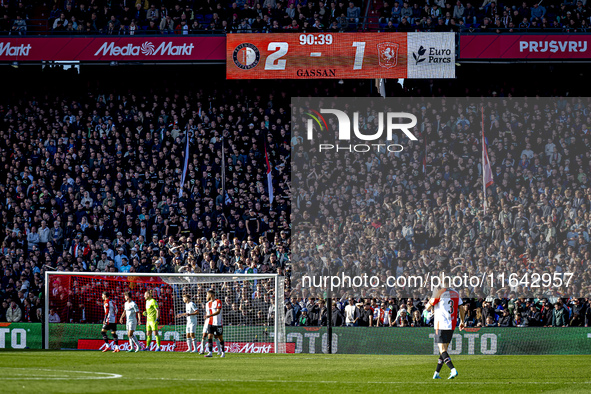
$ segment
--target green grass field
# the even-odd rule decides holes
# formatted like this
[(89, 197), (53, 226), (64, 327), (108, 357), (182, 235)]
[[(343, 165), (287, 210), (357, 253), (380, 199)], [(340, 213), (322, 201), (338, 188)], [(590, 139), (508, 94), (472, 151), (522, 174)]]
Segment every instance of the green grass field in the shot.
[[(453, 392), (510, 393), (523, 392), (591, 392), (591, 356), (454, 356), (453, 360), (460, 375), (454, 380), (431, 380), (436, 362), (436, 356), (392, 356), (301, 354), (297, 355), (229, 354), (223, 359), (216, 357), (210, 360), (195, 354), (173, 353), (101, 353), (97, 351), (9, 351), (0, 353), (0, 393), (20, 393), (83, 392), (88, 393), (111, 392), (123, 393), (136, 392), (202, 392), (206, 393), (235, 392), (245, 393), (290, 392), (306, 393), (395, 392), (448, 393)], [(441, 377), (447, 378), (449, 371), (445, 366)]]

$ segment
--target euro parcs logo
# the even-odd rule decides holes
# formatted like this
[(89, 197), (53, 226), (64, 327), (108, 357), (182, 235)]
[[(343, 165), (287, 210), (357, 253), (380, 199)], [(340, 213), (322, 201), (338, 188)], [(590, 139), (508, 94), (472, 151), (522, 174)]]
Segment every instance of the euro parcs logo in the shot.
[(452, 49), (446, 48), (430, 47), (426, 48), (421, 45), (417, 52), (413, 52), (413, 57), (415, 61), (415, 65), (418, 65), (426, 61), (428, 62), (424, 64), (447, 64), (451, 63), (452, 59)]
[[(338, 152), (342, 151), (363, 153), (373, 151), (385, 150), (389, 152), (401, 152), (404, 148), (401, 144), (390, 143), (394, 132), (400, 131), (408, 138), (413, 141), (417, 141), (417, 137), (409, 130), (417, 125), (417, 120), (416, 116), (410, 113), (402, 112), (389, 112), (385, 113), (381, 112), (377, 113), (378, 121), (377, 129), (370, 133), (366, 130), (362, 133), (359, 126), (359, 112), (353, 112), (353, 122), (346, 112), (336, 109), (320, 109), (320, 111), (310, 110), (305, 114), (309, 117), (307, 120), (307, 139), (313, 142), (315, 134), (314, 129), (317, 128), (322, 135), (330, 131), (324, 115), (331, 115), (336, 117), (338, 129), (336, 135), (336, 140), (334, 144), (324, 143), (318, 144), (318, 152), (334, 151)], [(351, 144), (352, 138), (352, 133), (356, 140), (364, 141), (363, 143)], [(385, 132), (386, 144), (379, 141), (382, 140)]]

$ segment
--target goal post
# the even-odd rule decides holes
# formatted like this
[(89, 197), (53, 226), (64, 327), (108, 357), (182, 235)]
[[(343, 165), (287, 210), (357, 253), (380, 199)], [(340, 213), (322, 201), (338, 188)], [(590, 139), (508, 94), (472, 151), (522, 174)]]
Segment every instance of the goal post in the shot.
[[(274, 274), (178, 274), (122, 273), (45, 272), (44, 349), (100, 349), (105, 345), (100, 332), (104, 315), (101, 296), (103, 291), (107, 291), (117, 310), (117, 335), (120, 346), (126, 347), (128, 342), (127, 332), (119, 320), (124, 310), (124, 293), (128, 291), (142, 313), (145, 309), (144, 293), (149, 289), (158, 303), (160, 311), (158, 329), (163, 350), (174, 351), (183, 351), (187, 350), (185, 331), (188, 318), (177, 316), (185, 312), (183, 295), (187, 294), (198, 310), (195, 336), (200, 344), (205, 313), (206, 294), (211, 288), (222, 304), (223, 334), (226, 352), (259, 353), (285, 353), (284, 277)], [(145, 346), (146, 334), (144, 317), (133, 335)], [(114, 343), (109, 332), (109, 347)], [(155, 346), (152, 340), (151, 349)]]

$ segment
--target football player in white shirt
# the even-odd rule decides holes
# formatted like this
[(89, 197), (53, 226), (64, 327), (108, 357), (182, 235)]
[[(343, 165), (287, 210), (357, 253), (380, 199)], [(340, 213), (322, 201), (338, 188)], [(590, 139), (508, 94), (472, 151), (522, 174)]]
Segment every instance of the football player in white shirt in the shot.
[(215, 298), (215, 293), (212, 289), (207, 292), (207, 297), (205, 321), (207, 323), (208, 343), (208, 352), (204, 357), (212, 357), (213, 345), (213, 338), (219, 339), (218, 352), (221, 357), (225, 357), (224, 347), (222, 317), (222, 304), (220, 300)]
[(130, 291), (124, 293), (125, 304), (124, 305), (124, 310), (120, 318), (120, 323), (123, 324), (124, 322), (124, 316), (126, 319), (126, 328), (128, 335), (130, 348), (129, 348), (128, 352), (134, 351), (134, 344), (136, 353), (140, 350), (140, 344), (136, 337), (135, 337), (134, 333), (138, 324), (141, 320), (141, 315), (138, 307), (136, 303), (132, 300)]
[(186, 340), (188, 348), (185, 352), (197, 352), (196, 340), (195, 335), (197, 323), (197, 317), (198, 311), (196, 306), (191, 300), (190, 295), (184, 293), (183, 297), (186, 307), (186, 312), (177, 315), (177, 318), (183, 317), (187, 317), (186, 332)]
[(433, 296), (429, 301), (427, 305), (427, 310), (433, 310), (434, 316), (435, 341), (438, 345), (440, 355), (435, 373), (432, 379), (440, 379), (439, 373), (444, 363), (450, 368), (451, 372), (448, 379), (454, 379), (458, 374), (447, 351), (449, 344), (453, 337), (453, 333), (456, 327), (459, 311), (460, 317), (460, 322), (459, 329), (463, 331), (464, 325), (465, 309), (461, 306), (463, 302), (457, 291), (447, 288), (443, 288), (434, 290)]

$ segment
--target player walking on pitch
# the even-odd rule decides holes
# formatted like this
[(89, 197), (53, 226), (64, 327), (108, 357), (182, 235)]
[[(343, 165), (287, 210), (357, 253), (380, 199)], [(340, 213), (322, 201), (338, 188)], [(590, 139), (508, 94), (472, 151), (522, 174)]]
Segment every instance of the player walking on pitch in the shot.
[(186, 306), (186, 312), (177, 315), (177, 318), (183, 317), (187, 317), (186, 332), (186, 340), (188, 348), (185, 352), (197, 352), (196, 339), (195, 335), (197, 323), (197, 317), (198, 311), (195, 304), (191, 301), (191, 297), (187, 294), (183, 295), (183, 300)]
[(102, 298), (104, 302), (104, 309), (105, 315), (101, 332), (105, 343), (104, 348), (101, 352), (107, 352), (109, 349), (109, 343), (107, 333), (107, 331), (111, 331), (112, 336), (114, 340), (114, 347), (113, 352), (119, 352), (118, 342), (118, 338), (116, 332), (117, 328), (116, 317), (116, 309), (115, 305), (113, 301), (109, 299), (107, 291), (102, 293)]
[(208, 343), (208, 352), (204, 357), (212, 357), (213, 345), (213, 338), (219, 339), (218, 352), (221, 357), (225, 357), (224, 347), (222, 319), (222, 304), (220, 300), (215, 298), (215, 293), (212, 289), (207, 292), (207, 297), (205, 321), (207, 325)]
[(154, 334), (156, 340), (157, 346), (155, 351), (160, 351), (160, 339), (158, 335), (158, 327), (159, 313), (158, 304), (156, 300), (152, 297), (151, 291), (146, 291), (144, 295), (146, 302), (146, 309), (143, 313), (144, 316), (147, 316), (146, 329), (146, 351), (149, 351), (149, 348), (152, 337), (152, 334)]
[(439, 373), (444, 363), (450, 368), (451, 372), (448, 379), (454, 379), (458, 373), (452, 362), (447, 350), (453, 336), (457, 321), (459, 311), (461, 320), (459, 326), (460, 332), (464, 327), (464, 322), (465, 310), (461, 306), (463, 302), (458, 292), (452, 289), (444, 288), (435, 291), (427, 306), (427, 310), (433, 310), (434, 315), (435, 341), (438, 346), (440, 354), (436, 370), (432, 379), (441, 379)]
[(136, 353), (140, 350), (140, 344), (134, 334), (135, 331), (138, 324), (141, 320), (141, 316), (137, 305), (131, 298), (131, 292), (128, 291), (124, 293), (125, 302), (124, 306), (124, 310), (120, 318), (120, 322), (122, 325), (124, 321), (124, 317), (126, 317), (126, 329), (128, 333), (129, 342), (130, 346), (128, 352), (134, 351), (134, 344)]
[[(209, 324), (208, 323), (208, 319), (205, 319), (203, 326), (202, 334), (201, 347), (201, 351), (198, 353), (202, 355), (206, 353), (206, 345), (208, 338), (208, 328)], [(221, 352), (221, 347), (220, 342), (218, 338), (215, 338), (218, 348), (218, 355), (222, 356), (221, 355), (222, 351)]]

